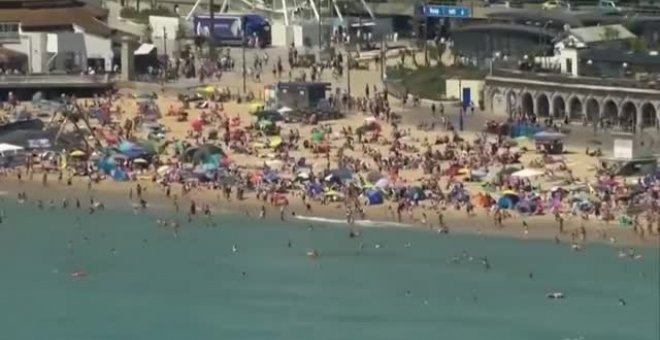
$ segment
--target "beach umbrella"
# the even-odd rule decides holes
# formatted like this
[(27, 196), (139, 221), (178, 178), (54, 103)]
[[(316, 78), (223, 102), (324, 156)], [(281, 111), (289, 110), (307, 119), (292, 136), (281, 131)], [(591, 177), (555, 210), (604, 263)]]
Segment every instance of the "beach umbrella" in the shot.
[(161, 166), (157, 169), (157, 174), (161, 176), (165, 175), (170, 169), (172, 167), (165, 165)]
[(70, 153), (71, 158), (72, 157), (82, 157), (86, 156), (86, 153), (82, 151), (78, 150), (76, 150)]
[(281, 137), (274, 137), (270, 142), (270, 146), (271, 148), (275, 148), (279, 146), (283, 143), (283, 141)]
[(210, 85), (208, 86), (200, 87), (197, 92), (201, 94), (207, 95), (211, 95), (215, 93), (216, 91), (216, 87)]
[(296, 178), (299, 179), (305, 180), (309, 179), (310, 175), (308, 172), (299, 172), (296, 174)]
[(260, 120), (258, 124), (260, 129), (264, 129), (272, 126), (273, 124), (273, 122), (269, 120)]
[(534, 134), (533, 138), (538, 141), (550, 141), (561, 140), (565, 138), (565, 135), (561, 133), (557, 132), (554, 132), (542, 131), (535, 134)]
[(277, 112), (283, 115), (288, 113), (293, 112), (293, 109), (292, 109), (288, 107), (285, 106), (277, 110)]
[(374, 183), (375, 187), (382, 188), (386, 188), (390, 186), (391, 184), (391, 183), (388, 179), (383, 177)]
[(518, 195), (519, 194), (512, 190), (506, 190), (502, 192), (502, 195), (505, 196), (509, 195), (511, 196), (515, 196), (517, 197)]
[(271, 167), (272, 168), (277, 168), (282, 167), (283, 163), (281, 160), (275, 159), (274, 160), (270, 160), (265, 162), (267, 166)]
[(325, 134), (321, 131), (314, 131), (311, 136), (312, 141), (316, 142), (320, 142), (324, 140), (325, 136)]
[(137, 164), (147, 164), (148, 162), (148, 161), (142, 158), (136, 158), (138, 159), (134, 159), (133, 162)]
[(250, 114), (255, 115), (260, 111), (261, 111), (265, 108), (265, 104), (264, 102), (256, 101), (249, 104), (249, 109), (248, 109)]
[(534, 169), (522, 169), (511, 174), (512, 177), (527, 178), (531, 178), (542, 175), (543, 173), (544, 172)]
[(202, 131), (204, 124), (204, 122), (199, 118), (192, 120), (191, 125), (192, 129), (198, 132)]

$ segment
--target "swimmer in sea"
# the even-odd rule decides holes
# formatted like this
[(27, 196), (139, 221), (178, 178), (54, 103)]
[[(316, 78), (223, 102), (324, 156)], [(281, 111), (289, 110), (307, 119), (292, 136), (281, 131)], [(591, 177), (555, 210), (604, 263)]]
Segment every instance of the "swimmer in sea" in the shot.
[(619, 301), (619, 305), (622, 306), (626, 306), (626, 304), (627, 304), (625, 300), (621, 298), (619, 298), (618, 301)]
[(232, 247), (232, 253), (236, 253), (238, 252), (238, 248), (236, 244), (233, 244)]
[(289, 239), (287, 243), (287, 248), (292, 248), (292, 243)]
[(482, 264), (486, 270), (489, 270), (491, 267), (487, 257), (483, 257), (482, 260)]

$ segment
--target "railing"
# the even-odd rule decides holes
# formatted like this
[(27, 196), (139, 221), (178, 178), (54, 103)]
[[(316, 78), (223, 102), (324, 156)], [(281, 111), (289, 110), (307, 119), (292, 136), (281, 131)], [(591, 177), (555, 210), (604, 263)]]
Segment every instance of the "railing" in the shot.
[(517, 79), (532, 80), (546, 82), (551, 82), (567, 84), (586, 85), (627, 88), (653, 89), (654, 81), (640, 81), (632, 79), (616, 78), (583, 77), (583, 76), (576, 77), (567, 75), (544, 73), (528, 72), (516, 70), (493, 69), (491, 76), (496, 77), (513, 78)]
[(30, 74), (18, 75), (9, 74), (5, 75), (0, 75), (0, 83), (17, 83), (60, 82), (65, 83), (69, 82), (76, 83), (106, 83), (118, 80), (119, 76), (107, 74), (103, 75), (79, 75), (57, 74)]
[(18, 32), (4, 32), (0, 31), (0, 42), (6, 43), (9, 42), (15, 42), (20, 41), (20, 36)]

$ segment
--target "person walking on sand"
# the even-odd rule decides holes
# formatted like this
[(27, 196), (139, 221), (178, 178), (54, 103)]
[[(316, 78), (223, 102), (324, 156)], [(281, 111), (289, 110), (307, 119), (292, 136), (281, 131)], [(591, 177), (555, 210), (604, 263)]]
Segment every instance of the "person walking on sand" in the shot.
[(260, 209), (259, 215), (259, 219), (264, 219), (266, 216), (266, 209), (265, 205), (262, 205)]

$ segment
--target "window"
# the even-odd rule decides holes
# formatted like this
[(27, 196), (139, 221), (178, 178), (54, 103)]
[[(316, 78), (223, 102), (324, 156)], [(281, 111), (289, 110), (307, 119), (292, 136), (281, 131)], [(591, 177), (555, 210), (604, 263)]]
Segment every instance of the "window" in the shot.
[(19, 39), (19, 24), (17, 23), (4, 23), (0, 22), (0, 39)]

